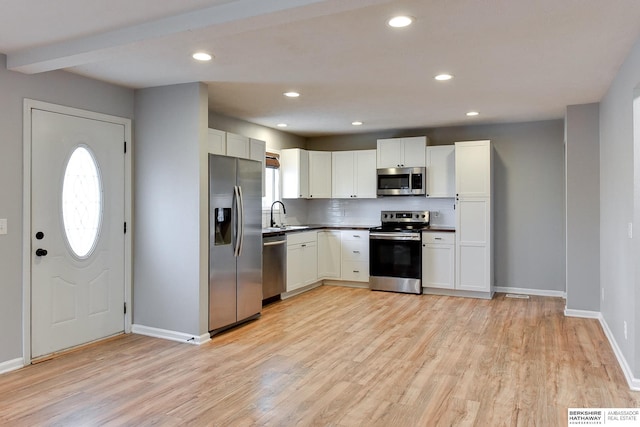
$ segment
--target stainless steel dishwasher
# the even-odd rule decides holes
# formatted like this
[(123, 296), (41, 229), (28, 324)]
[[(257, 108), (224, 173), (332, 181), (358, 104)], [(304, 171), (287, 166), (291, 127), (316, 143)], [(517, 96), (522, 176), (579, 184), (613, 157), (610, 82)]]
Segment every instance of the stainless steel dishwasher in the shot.
[(280, 298), (280, 294), (285, 292), (286, 288), (286, 235), (282, 233), (274, 236), (263, 237), (263, 304), (271, 302)]

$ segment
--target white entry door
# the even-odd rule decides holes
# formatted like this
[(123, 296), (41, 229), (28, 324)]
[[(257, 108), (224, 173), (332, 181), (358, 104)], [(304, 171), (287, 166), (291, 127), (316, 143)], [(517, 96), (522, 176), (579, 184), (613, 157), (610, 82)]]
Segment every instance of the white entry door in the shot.
[(124, 151), (125, 125), (52, 112), (33, 109), (31, 116), (31, 208), (31, 357), (35, 358), (123, 332), (125, 323), (124, 305), (125, 297), (125, 156)]

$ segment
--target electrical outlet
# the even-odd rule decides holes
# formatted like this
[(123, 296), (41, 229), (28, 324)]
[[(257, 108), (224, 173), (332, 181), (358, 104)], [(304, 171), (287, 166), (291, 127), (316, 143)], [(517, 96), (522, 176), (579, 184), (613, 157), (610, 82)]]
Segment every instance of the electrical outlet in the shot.
[(0, 235), (4, 235), (7, 234), (7, 219), (0, 219)]
[(625, 321), (623, 322), (624, 328), (624, 337), (626, 341), (628, 339), (627, 328), (627, 322)]
[(603, 288), (601, 288), (601, 301), (603, 301), (604, 303), (605, 297), (605, 289)]

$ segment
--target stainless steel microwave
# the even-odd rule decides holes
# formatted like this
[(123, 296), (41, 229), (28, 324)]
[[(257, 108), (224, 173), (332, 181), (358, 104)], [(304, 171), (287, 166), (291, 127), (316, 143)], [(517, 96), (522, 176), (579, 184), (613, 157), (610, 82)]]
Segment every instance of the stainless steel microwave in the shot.
[(413, 196), (426, 194), (425, 182), (426, 182), (426, 167), (414, 167), (412, 168), (383, 168), (377, 169), (377, 196), (400, 196), (404, 195)]

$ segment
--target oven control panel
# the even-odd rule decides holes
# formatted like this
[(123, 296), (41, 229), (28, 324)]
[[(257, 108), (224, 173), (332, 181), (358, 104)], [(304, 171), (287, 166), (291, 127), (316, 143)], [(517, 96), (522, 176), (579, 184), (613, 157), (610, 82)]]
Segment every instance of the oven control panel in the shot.
[(387, 223), (389, 222), (394, 223), (429, 224), (429, 211), (381, 211), (381, 223)]

